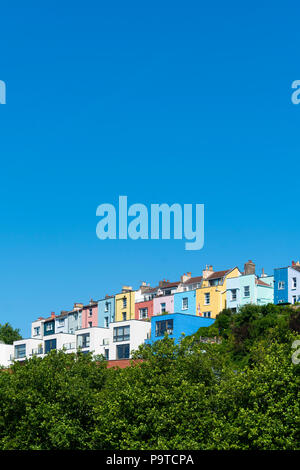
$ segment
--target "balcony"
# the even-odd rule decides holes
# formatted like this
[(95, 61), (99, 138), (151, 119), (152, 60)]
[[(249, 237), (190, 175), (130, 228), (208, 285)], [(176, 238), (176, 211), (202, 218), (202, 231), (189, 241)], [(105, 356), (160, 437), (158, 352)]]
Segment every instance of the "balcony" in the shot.
[(75, 342), (70, 342), (72, 343), (67, 343), (63, 344), (63, 349), (68, 350), (69, 350), (75, 349)]

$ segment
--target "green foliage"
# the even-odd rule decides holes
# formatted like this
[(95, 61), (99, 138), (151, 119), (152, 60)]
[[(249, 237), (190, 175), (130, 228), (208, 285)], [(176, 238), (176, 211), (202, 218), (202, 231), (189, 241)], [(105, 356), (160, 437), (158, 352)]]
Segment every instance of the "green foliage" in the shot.
[(98, 364), (85, 354), (67, 354), (63, 352), (50, 351), (52, 352), (44, 358), (34, 357), (23, 364), (14, 363), (11, 373), (8, 371), (0, 373), (0, 449), (84, 449), (89, 448), (89, 439), (90, 429), (93, 424), (93, 400), (95, 392), (103, 387), (105, 380), (106, 368), (103, 363)]
[(8, 323), (6, 323), (2, 325), (0, 323), (0, 341), (2, 341), (6, 344), (13, 344), (13, 342), (22, 339), (22, 337), (19, 332), (21, 330), (17, 329), (13, 329), (13, 327)]
[[(281, 449), (299, 449), (300, 395), (300, 365), (292, 364), (292, 343), (300, 337), (298, 333), (299, 311), (289, 307), (266, 306), (262, 307), (248, 305), (239, 312), (223, 311), (211, 327), (202, 329), (190, 337), (183, 337), (178, 345), (168, 336), (152, 345), (142, 345), (134, 354), (132, 366), (124, 369), (107, 369), (103, 357), (96, 361), (88, 354), (69, 354), (53, 351), (43, 359), (34, 357), (23, 364), (15, 363), (11, 371), (0, 371), (0, 449), (97, 449), (118, 450), (249, 449), (258, 450)], [(217, 336), (223, 339), (221, 343), (204, 343), (201, 339)]]

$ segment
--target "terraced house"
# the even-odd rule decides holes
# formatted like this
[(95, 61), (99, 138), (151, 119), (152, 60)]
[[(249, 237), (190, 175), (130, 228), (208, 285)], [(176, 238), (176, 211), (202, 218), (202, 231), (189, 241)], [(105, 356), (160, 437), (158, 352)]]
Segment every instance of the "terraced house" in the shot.
[(130, 359), (132, 351), (145, 342), (153, 342), (168, 334), (178, 342), (183, 334), (191, 334), (196, 332), (200, 326), (209, 326), (226, 306), (236, 312), (243, 305), (250, 303), (261, 305), (269, 303), (293, 303), (300, 302), (300, 262), (292, 262), (291, 266), (274, 269), (274, 276), (268, 276), (263, 272), (259, 277), (255, 272), (255, 265), (250, 259), (244, 266), (243, 273), (237, 267), (220, 271), (214, 271), (212, 266), (206, 266), (201, 276), (192, 277), (191, 272), (183, 274), (179, 281), (171, 282), (165, 279), (159, 282), (155, 288), (144, 282), (136, 291), (129, 286), (123, 286), (122, 292), (115, 295), (107, 295), (99, 301), (90, 300), (89, 304), (75, 303), (71, 311), (62, 311), (57, 315), (53, 312), (46, 318), (40, 317), (32, 322), (31, 337), (14, 342), (14, 346), (0, 344), (0, 364), (7, 366), (13, 360), (21, 361), (36, 355), (42, 357), (54, 349), (63, 349), (67, 354), (79, 349), (84, 353), (90, 352), (95, 355), (102, 354), (108, 360)]
[(135, 291), (133, 291), (131, 286), (123, 286), (121, 293), (115, 296), (115, 322), (130, 320), (128, 319), (135, 319)]
[(299, 261), (295, 262), (293, 260), (291, 266), (280, 268), (274, 269), (274, 304), (294, 304), (300, 301), (300, 265)]
[(214, 272), (212, 266), (206, 266), (206, 268), (203, 272), (201, 287), (196, 290), (196, 301), (197, 315), (209, 318), (216, 318), (216, 315), (226, 308), (226, 298), (227, 280), (234, 277), (240, 276), (241, 274), (240, 270), (236, 267), (228, 270)]
[(259, 305), (263, 305), (274, 302), (274, 276), (268, 276), (263, 272), (260, 277), (255, 274), (255, 265), (250, 259), (244, 266), (244, 272), (240, 276), (229, 278), (227, 281), (227, 287), (226, 291), (227, 299), (227, 308), (231, 308), (235, 312), (242, 306), (250, 303)]

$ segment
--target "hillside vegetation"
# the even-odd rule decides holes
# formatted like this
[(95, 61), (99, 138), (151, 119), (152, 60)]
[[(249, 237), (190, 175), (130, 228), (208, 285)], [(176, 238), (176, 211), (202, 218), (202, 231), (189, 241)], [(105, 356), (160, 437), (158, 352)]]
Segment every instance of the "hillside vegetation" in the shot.
[[(87, 354), (69, 354), (53, 351), (43, 359), (34, 357), (23, 365), (14, 364), (11, 371), (3, 371), (0, 375), (0, 449), (88, 449), (131, 450), (156, 449), (160, 450), (209, 449), (299, 449), (299, 430), (300, 414), (299, 405), (300, 365), (292, 363), (292, 345), (300, 336), (300, 309), (270, 305), (262, 307), (244, 306), (239, 313), (233, 314), (228, 309), (221, 312), (214, 324), (208, 328), (202, 328), (193, 336), (183, 338), (178, 346), (168, 336), (151, 346), (142, 345), (133, 357), (144, 361), (124, 369), (108, 369), (102, 357), (96, 362)], [(219, 338), (219, 342), (208, 343), (206, 338)]]

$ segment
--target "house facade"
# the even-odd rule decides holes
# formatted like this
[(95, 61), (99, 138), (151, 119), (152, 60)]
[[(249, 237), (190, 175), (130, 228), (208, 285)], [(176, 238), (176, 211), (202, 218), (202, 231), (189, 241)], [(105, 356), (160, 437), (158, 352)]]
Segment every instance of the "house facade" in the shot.
[(174, 294), (174, 312), (176, 313), (180, 313), (188, 315), (196, 315), (196, 290), (187, 290), (189, 291), (182, 292), (178, 292)]
[(98, 301), (98, 326), (100, 327), (104, 327), (108, 328), (109, 324), (115, 321), (115, 298), (116, 297), (107, 295), (105, 298)]
[(259, 278), (254, 274), (249, 274), (227, 279), (227, 288), (226, 292), (227, 298), (227, 308), (231, 308), (234, 312), (244, 305), (249, 303), (259, 305), (263, 305), (274, 302), (274, 295), (273, 276), (270, 276)]
[(186, 314), (178, 313), (173, 313), (173, 314), (154, 316), (151, 319), (151, 334), (149, 340), (146, 341), (147, 344), (151, 344), (158, 340), (164, 339), (165, 334), (174, 339), (177, 344), (184, 335), (187, 336), (196, 333), (200, 327), (207, 327), (214, 323), (214, 319), (208, 318), (202, 318), (198, 316)]
[(197, 315), (206, 318), (215, 318), (226, 306), (226, 298), (227, 280), (234, 277), (238, 277), (241, 273), (237, 267), (227, 270), (214, 272), (212, 266), (206, 266), (206, 268), (203, 272), (203, 280), (200, 288), (196, 290), (196, 303)]
[(131, 319), (135, 319), (135, 293), (130, 286), (123, 286), (122, 293), (115, 295), (115, 322), (130, 320)]
[(293, 261), (291, 266), (280, 268), (274, 269), (274, 304), (294, 304), (300, 301), (300, 263)]

